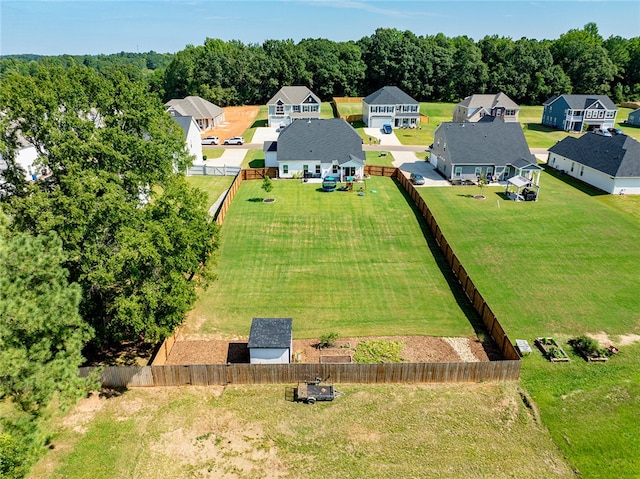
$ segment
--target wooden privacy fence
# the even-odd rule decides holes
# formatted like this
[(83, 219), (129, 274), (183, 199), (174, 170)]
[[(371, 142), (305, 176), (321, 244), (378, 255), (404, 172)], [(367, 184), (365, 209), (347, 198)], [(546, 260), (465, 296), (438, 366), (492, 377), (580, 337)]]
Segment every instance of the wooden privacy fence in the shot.
[(401, 171), (397, 170), (394, 176), (407, 192), (426, 221), (436, 241), (444, 255), (448, 263), (474, 308), (481, 318), (487, 329), (501, 350), (502, 355), (505, 359), (520, 362), (520, 357), (498, 320), (476, 287), (450, 246), (439, 227), (435, 218), (418, 191)]
[[(157, 366), (105, 367), (101, 372), (101, 380), (103, 387), (151, 387), (197, 385), (262, 384), (284, 384), (312, 380), (317, 377), (330, 378), (331, 382), (342, 383), (376, 384), (383, 383), (432, 383), (455, 382), (504, 381), (518, 380), (520, 371), (520, 361), (493, 361), (491, 362), (445, 363), (402, 363), (380, 364), (258, 364), (169, 365)], [(80, 368), (80, 376), (86, 376), (95, 368)]]
[[(519, 378), (521, 364), (520, 357), (497, 318), (478, 290), (441, 231), (435, 218), (416, 188), (399, 169), (392, 167), (366, 165), (364, 174), (395, 178), (405, 190), (421, 213), (459, 283), (471, 303), (499, 348), (505, 361), (497, 361), (474, 363), (407, 363), (369, 365), (357, 364), (310, 364), (264, 365), (230, 364), (171, 366), (164, 365), (175, 342), (175, 334), (163, 342), (152, 362), (153, 366), (137, 367), (106, 367), (102, 374), (103, 385), (116, 387), (133, 386), (168, 386), (190, 384), (215, 384), (286, 383), (318, 377), (326, 377), (329, 373), (335, 382), (373, 383), (384, 382), (471, 382), (485, 380), (515, 380)], [(216, 221), (221, 224), (242, 181), (250, 179), (261, 179), (266, 176), (277, 177), (277, 168), (257, 169), (244, 169), (236, 176), (220, 209)], [(86, 375), (90, 368), (81, 368)]]

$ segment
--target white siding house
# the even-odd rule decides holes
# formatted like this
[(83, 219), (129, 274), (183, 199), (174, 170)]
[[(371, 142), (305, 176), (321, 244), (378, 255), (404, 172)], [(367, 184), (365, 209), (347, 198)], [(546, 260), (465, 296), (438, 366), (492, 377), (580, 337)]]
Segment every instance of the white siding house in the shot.
[(193, 117), (189, 116), (184, 117), (178, 116), (174, 116), (173, 119), (177, 122), (184, 132), (185, 146), (190, 155), (194, 157), (193, 165), (201, 165), (203, 162), (203, 153), (201, 141), (201, 130)]
[(304, 86), (284, 86), (267, 102), (268, 116), (268, 126), (272, 127), (285, 126), (291, 124), (294, 120), (319, 119), (321, 104), (320, 98)]
[(393, 127), (415, 127), (420, 123), (419, 103), (399, 88), (395, 86), (386, 86), (373, 93), (363, 99), (362, 108), (363, 122), (370, 128), (382, 128), (383, 125), (389, 124)]
[(635, 139), (625, 135), (619, 135), (608, 137), (587, 133), (578, 138), (570, 137), (565, 138), (549, 149), (548, 164), (553, 167), (573, 177), (611, 194), (640, 194), (640, 143)]

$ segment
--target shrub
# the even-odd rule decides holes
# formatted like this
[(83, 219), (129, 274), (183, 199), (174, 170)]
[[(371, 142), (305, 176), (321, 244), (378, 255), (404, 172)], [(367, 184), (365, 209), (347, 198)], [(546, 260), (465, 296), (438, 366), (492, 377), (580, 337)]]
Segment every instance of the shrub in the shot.
[(323, 348), (335, 346), (337, 340), (339, 336), (337, 332), (331, 332), (320, 336), (319, 348)]
[(578, 337), (573, 340), (573, 345), (577, 348), (581, 350), (588, 356), (592, 356), (596, 357), (605, 356), (610, 352), (606, 349), (600, 347), (598, 342), (594, 339), (585, 335), (583, 335)]

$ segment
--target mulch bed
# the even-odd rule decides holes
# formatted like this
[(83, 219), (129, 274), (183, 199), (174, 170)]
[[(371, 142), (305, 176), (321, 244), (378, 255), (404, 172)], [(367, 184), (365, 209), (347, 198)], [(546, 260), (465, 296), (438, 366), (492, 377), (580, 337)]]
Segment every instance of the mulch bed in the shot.
[[(460, 355), (446, 342), (442, 338), (425, 336), (402, 336), (398, 337), (381, 337), (341, 338), (337, 343), (335, 348), (317, 349), (317, 339), (293, 340), (293, 355), (300, 355), (300, 362), (307, 363), (320, 363), (320, 356), (345, 356), (352, 355), (360, 341), (379, 339), (399, 341), (405, 345), (401, 355), (407, 362), (461, 362)], [(177, 341), (172, 349), (166, 364), (206, 364), (249, 363), (249, 354), (246, 340), (233, 340), (211, 339), (209, 340), (183, 340)], [(489, 361), (490, 357), (496, 360), (496, 350), (488, 346), (484, 345), (476, 337), (467, 338), (469, 348), (478, 361)]]

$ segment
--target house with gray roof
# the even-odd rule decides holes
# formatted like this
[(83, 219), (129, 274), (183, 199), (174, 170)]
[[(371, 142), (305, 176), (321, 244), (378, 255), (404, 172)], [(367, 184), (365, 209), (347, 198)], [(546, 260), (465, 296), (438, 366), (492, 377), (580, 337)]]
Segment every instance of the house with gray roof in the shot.
[(362, 102), (362, 110), (363, 122), (370, 128), (382, 128), (384, 124), (389, 124), (393, 127), (415, 128), (420, 122), (419, 104), (420, 103), (396, 86), (385, 86), (364, 98)]
[(490, 122), (466, 123), (444, 122), (434, 131), (434, 142), (430, 150), (430, 162), (445, 178), (454, 183), (468, 181), (476, 182), (478, 178), (485, 174), (489, 181), (506, 181), (515, 176), (522, 176), (538, 186), (541, 168), (531, 153), (519, 123), (494, 121)]
[(216, 105), (198, 96), (188, 96), (182, 99), (173, 99), (165, 103), (168, 112), (174, 117), (193, 117), (200, 129), (204, 132), (217, 126), (225, 120), (223, 109)]
[(586, 129), (606, 129), (614, 127), (618, 109), (607, 95), (554, 95), (543, 103), (542, 125), (569, 131), (580, 132)]
[(292, 318), (253, 318), (247, 347), (248, 346), (251, 364), (287, 364), (291, 362), (292, 346)]
[(628, 118), (625, 123), (628, 125), (636, 126), (640, 127), (640, 108), (637, 109), (629, 113)]
[(520, 107), (504, 93), (501, 92), (496, 94), (475, 94), (467, 97), (461, 102), (456, 105), (453, 114), (453, 122), (477, 122), (486, 116), (500, 118), (506, 122), (517, 122)]
[(553, 167), (569, 175), (611, 194), (640, 194), (640, 142), (633, 138), (626, 135), (616, 135), (609, 137), (589, 133), (583, 135), (578, 138), (569, 136), (560, 141), (549, 149), (548, 164)]
[(294, 121), (281, 132), (277, 140), (264, 143), (265, 167), (279, 167), (279, 178), (323, 178), (327, 176), (333, 176), (345, 182), (345, 177), (362, 178), (364, 174), (365, 156), (362, 145), (362, 139), (351, 125), (342, 119), (313, 119), (305, 121)]
[(305, 86), (284, 86), (267, 102), (268, 116), (268, 126), (273, 127), (284, 127), (299, 119), (320, 119), (321, 99)]

